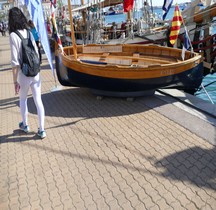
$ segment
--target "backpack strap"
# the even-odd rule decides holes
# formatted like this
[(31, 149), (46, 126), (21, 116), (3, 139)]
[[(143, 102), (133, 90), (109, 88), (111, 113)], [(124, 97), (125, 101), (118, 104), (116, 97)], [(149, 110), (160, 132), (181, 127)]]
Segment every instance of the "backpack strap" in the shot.
[[(22, 41), (24, 38), (18, 30), (17, 30), (13, 33), (16, 33)], [(30, 36), (29, 32), (30, 33), (27, 29), (27, 39), (29, 39), (29, 34)]]

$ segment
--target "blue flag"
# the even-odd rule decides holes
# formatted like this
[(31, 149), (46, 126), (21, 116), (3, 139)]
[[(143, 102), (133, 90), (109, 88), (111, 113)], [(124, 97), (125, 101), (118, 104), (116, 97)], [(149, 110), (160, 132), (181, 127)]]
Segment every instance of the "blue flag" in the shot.
[(190, 41), (187, 33), (185, 30), (184, 37), (184, 44), (183, 42), (184, 48), (188, 50), (190, 46)]
[(41, 0), (24, 0), (24, 2), (28, 10), (28, 11), (40, 37), (41, 42), (46, 55), (49, 63), (52, 70), (53, 75), (55, 76), (54, 71), (52, 60), (51, 52), (48, 37), (46, 24), (45, 22)]
[(163, 20), (165, 20), (166, 16), (172, 5), (173, 1), (174, 0), (164, 0), (164, 3), (162, 8), (163, 10)]
[(185, 27), (185, 31), (183, 37), (184, 37), (183, 41), (182, 54), (182, 60), (186, 59), (185, 58), (185, 54), (186, 50), (187, 50), (191, 47), (191, 52), (193, 50), (191, 46), (190, 40), (189, 35), (188, 37), (188, 33)]

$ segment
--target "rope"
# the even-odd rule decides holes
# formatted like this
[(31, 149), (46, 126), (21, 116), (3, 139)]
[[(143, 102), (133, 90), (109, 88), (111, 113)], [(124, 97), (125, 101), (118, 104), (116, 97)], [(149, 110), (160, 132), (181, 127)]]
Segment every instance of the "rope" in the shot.
[(214, 82), (211, 82), (204, 86), (205, 87), (207, 87), (212, 84), (216, 82), (216, 81), (212, 81)]
[(201, 86), (201, 87), (204, 91), (207, 96), (211, 102), (213, 105), (214, 103), (210, 96), (203, 85), (202, 83)]
[[(212, 84), (216, 82), (216, 80), (214, 81), (213, 81), (203, 86), (204, 87), (206, 88), (207, 87)], [(197, 91), (199, 91), (203, 88), (201, 86), (200, 89), (199, 87)]]
[[(212, 89), (214, 90), (208, 90), (208, 93), (212, 93), (212, 92), (216, 91), (216, 89)], [(198, 92), (200, 93), (196, 93), (194, 94), (195, 96), (203, 94), (203, 92)], [(199, 90), (198, 89), (198, 91), (199, 91)]]

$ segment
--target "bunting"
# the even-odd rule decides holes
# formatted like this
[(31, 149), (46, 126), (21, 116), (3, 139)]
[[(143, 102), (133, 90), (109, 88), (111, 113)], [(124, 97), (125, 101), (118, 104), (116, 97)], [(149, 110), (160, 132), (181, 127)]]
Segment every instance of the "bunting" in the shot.
[(50, 4), (51, 10), (51, 20), (53, 27), (53, 34), (54, 38), (58, 44), (59, 48), (60, 46), (61, 51), (63, 51), (63, 48), (62, 43), (60, 37), (58, 33), (56, 21), (55, 17), (56, 1), (57, 0), (51, 0), (51, 6)]
[(132, 9), (133, 9), (134, 4), (134, 0), (124, 0), (123, 4), (124, 10), (124, 12), (128, 12)]
[(174, 16), (173, 16), (171, 29), (170, 36), (170, 42), (173, 46), (174, 45), (178, 37), (181, 25), (183, 21), (183, 19), (181, 15), (181, 13), (179, 9), (179, 7), (177, 4), (175, 7)]

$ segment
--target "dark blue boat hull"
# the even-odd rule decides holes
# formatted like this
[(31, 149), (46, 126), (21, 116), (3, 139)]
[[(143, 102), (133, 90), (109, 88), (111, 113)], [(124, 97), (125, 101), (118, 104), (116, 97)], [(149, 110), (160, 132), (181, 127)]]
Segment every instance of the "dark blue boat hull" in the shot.
[(201, 63), (192, 69), (190, 69), (181, 73), (169, 76), (165, 76), (158, 78), (136, 79), (126, 79), (110, 78), (92, 75), (76, 71), (65, 66), (61, 62), (57, 56), (55, 57), (56, 65), (56, 69), (59, 82), (64, 86), (71, 86), (84, 87), (96, 90), (114, 92), (136, 92), (159, 89), (160, 88), (173, 88), (183, 90), (187, 92), (193, 92), (197, 90), (200, 86), (203, 78), (203, 63)]

